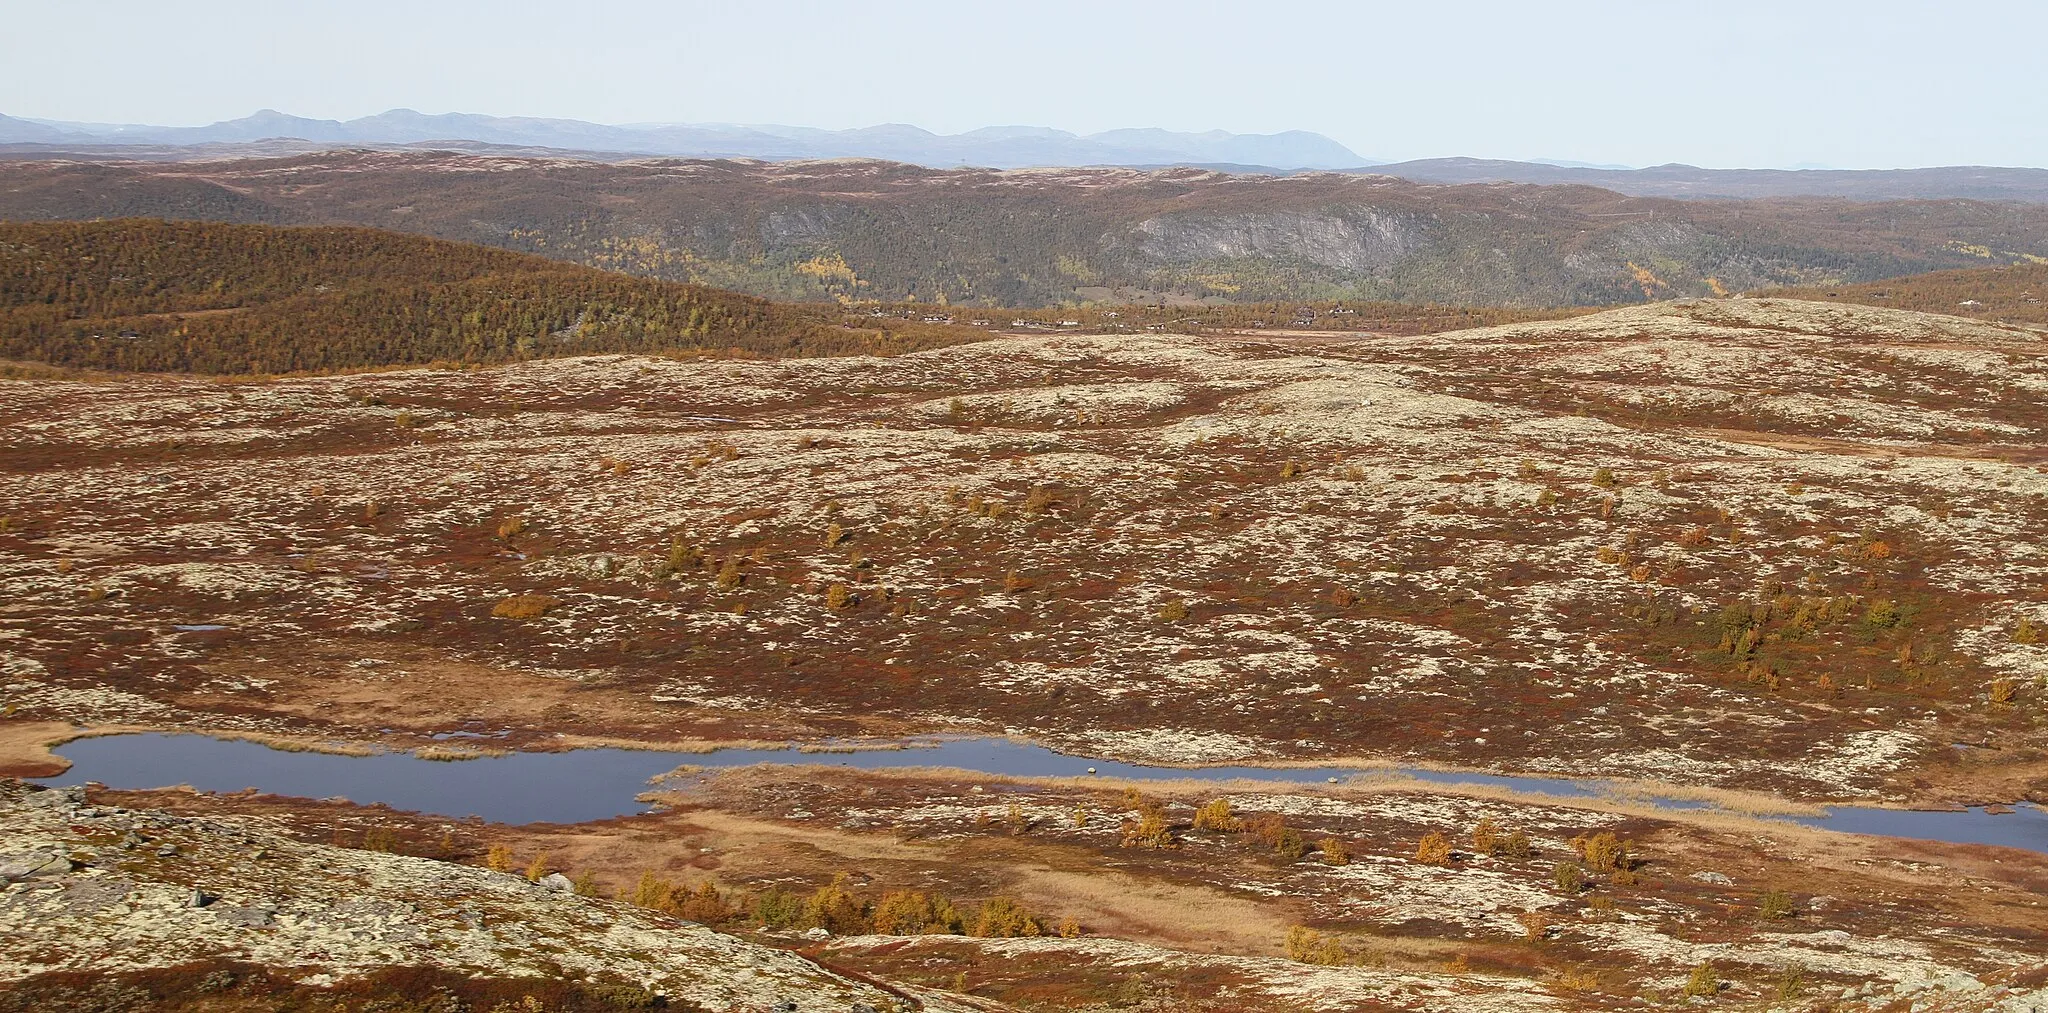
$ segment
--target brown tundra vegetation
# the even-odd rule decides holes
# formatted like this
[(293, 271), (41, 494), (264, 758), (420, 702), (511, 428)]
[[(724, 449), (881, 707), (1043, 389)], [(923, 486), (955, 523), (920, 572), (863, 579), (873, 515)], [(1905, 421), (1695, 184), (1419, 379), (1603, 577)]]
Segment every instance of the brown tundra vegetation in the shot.
[[(0, 381), (0, 637), (14, 770), (48, 772), (37, 746), (85, 727), (127, 726), (420, 749), (451, 728), (493, 731), (501, 748), (895, 739), (920, 732), (1013, 736), (1088, 755), (1158, 763), (1379, 763), (1644, 780), (1722, 807), (1683, 815), (1619, 798), (1565, 802), (1370, 780), (1304, 790), (1017, 780), (953, 772), (731, 771), (668, 791), (665, 812), (576, 827), (461, 825), (332, 803), (102, 791), (90, 804), (113, 814), (166, 806), (278, 836), (276, 847), (363, 847), (403, 862), (552, 870), (577, 883), (562, 902), (703, 922), (853, 973), (992, 1009), (1621, 1009), (1687, 1000), (1839, 1008), (2015, 1009), (2046, 977), (2048, 862), (2032, 852), (1852, 837), (1744, 815), (1823, 803), (1928, 804), (2046, 799), (2048, 448), (2048, 348), (2028, 326), (1787, 299), (1678, 302), (1434, 335), (1021, 335), (885, 358), (747, 361), (603, 355), (491, 367), (253, 381), (88, 375)], [(6, 975), (53, 989), (55, 968), (10, 955)], [(64, 829), (8, 830), (12, 850)]]

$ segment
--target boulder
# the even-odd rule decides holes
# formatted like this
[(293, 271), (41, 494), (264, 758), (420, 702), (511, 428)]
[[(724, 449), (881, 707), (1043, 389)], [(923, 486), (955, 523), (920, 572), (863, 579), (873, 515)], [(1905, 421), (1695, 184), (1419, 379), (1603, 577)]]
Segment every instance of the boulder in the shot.
[(574, 891), (574, 882), (561, 872), (553, 872), (537, 881), (539, 885), (551, 891), (567, 893)]
[(67, 855), (59, 852), (34, 853), (0, 862), (0, 881), (11, 882), (46, 876), (58, 875), (72, 871), (73, 864)]
[(232, 905), (220, 904), (213, 906), (212, 910), (215, 916), (228, 925), (249, 928), (267, 927), (273, 923), (276, 908), (266, 905)]
[(61, 788), (51, 788), (31, 792), (20, 802), (23, 806), (34, 808), (62, 808), (85, 803), (85, 790), (81, 785)]

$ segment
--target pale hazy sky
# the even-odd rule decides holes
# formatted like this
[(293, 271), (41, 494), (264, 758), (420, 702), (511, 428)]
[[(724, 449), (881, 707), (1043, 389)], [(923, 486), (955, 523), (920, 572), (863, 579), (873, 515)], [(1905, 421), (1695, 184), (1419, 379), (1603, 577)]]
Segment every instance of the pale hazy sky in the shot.
[(395, 107), (624, 122), (773, 122), (835, 128), (901, 121), (948, 133), (991, 124), (1047, 125), (1084, 132), (1123, 126), (1327, 133), (1366, 157), (1401, 159), (1449, 155), (1722, 166), (1994, 164), (2048, 166), (2048, 0), (1796, 0), (1675, 3), (1517, 0), (1216, 3), (920, 0), (884, 2), (579, 2), (0, 0), (0, 113), (44, 118), (188, 125), (244, 115), (261, 107), (342, 120)]

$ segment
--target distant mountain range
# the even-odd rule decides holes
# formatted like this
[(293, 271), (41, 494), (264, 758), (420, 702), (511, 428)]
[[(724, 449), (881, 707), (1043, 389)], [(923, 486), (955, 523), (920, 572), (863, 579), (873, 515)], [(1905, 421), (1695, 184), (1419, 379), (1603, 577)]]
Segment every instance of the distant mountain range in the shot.
[(1276, 134), (1188, 133), (1154, 129), (1119, 129), (1084, 136), (1045, 127), (997, 126), (947, 136), (902, 123), (842, 130), (770, 125), (706, 124), (646, 124), (606, 125), (574, 120), (453, 113), (432, 115), (401, 109), (346, 121), (304, 118), (266, 109), (247, 117), (196, 127), (79, 123), (0, 116), (0, 144), (189, 146), (249, 143), (284, 138), (331, 146), (415, 145), (430, 142), (468, 142), (586, 152), (714, 158), (743, 157), (775, 161), (851, 157), (875, 158), (936, 167), (967, 165), (1000, 168), (1053, 166), (1226, 164), (1291, 170), (1356, 168), (1373, 163), (1321, 134), (1294, 130)]
[(1515, 161), (1459, 157), (1386, 163), (1369, 159), (1318, 133), (1295, 131), (1273, 134), (1191, 133), (1127, 128), (1083, 136), (1045, 127), (997, 126), (947, 136), (900, 123), (840, 131), (776, 125), (697, 124), (598, 124), (577, 120), (456, 114), (429, 115), (401, 109), (346, 121), (305, 118), (270, 110), (201, 127), (84, 123), (0, 116), (0, 159), (203, 161), (302, 155), (342, 148), (447, 151), (514, 157), (562, 157), (601, 162), (625, 162), (651, 157), (748, 158), (772, 161), (866, 157), (934, 168), (976, 167), (1009, 168), (1108, 166), (1147, 168), (1183, 166), (1244, 173), (1289, 174), (1307, 171), (1370, 173), (1432, 183), (1516, 183), (1593, 186), (1633, 196), (1693, 199), (1829, 198), (1870, 201), (1962, 199), (2048, 203), (2048, 169), (1972, 166), (1866, 170), (1804, 169), (1710, 169), (1678, 164), (1639, 168), (1557, 160)]

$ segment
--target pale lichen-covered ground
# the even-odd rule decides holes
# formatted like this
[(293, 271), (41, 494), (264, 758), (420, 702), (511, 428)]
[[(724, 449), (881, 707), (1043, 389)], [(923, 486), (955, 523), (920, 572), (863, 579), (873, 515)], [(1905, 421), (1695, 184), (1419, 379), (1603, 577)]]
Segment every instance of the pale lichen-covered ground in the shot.
[[(1951, 318), (1772, 299), (1642, 306), (1568, 320), (1418, 337), (1282, 335), (1021, 336), (888, 359), (749, 361), (607, 357), (256, 382), (154, 377), (0, 382), (0, 692), (14, 719), (423, 746), (457, 729), (515, 748), (601, 740), (653, 743), (1004, 733), (1094, 755), (1177, 763), (1351, 759), (1621, 777), (1817, 800), (2041, 799), (2048, 562), (2037, 535), (2047, 514), (2043, 334)], [(1739, 996), (1761, 999), (1770, 970), (1793, 965), (1877, 1005), (1908, 990), (1983, 1009), (2028, 991), (1992, 992), (2040, 936), (2032, 911), (1942, 906), (2032, 881), (1823, 854), (1823, 876), (1868, 889), (1759, 936), (1747, 911), (1800, 866), (1747, 877), (1729, 861), (1793, 861), (1735, 831), (1648, 830), (1656, 879), (1610, 913), (1549, 883), (1570, 836), (1615, 824), (1612, 814), (1399, 793), (1352, 800), (1253, 792), (1234, 801), (1358, 843), (1352, 865), (1245, 866), (1214, 882), (1185, 863), (1241, 846), (1192, 837), (1165, 868), (1115, 860), (1073, 873), (1158, 876), (1397, 948), (1408, 965), (1310, 969), (1278, 959), (1270, 934), (1209, 971), (1269, 1002), (1332, 1008), (1508, 1008), (1636, 1002), (1558, 985), (1574, 959), (1630, 975), (1630, 994), (1669, 994), (1701, 960), (1740, 974)], [(1197, 959), (1145, 931), (1130, 939), (842, 941), (846, 955), (962, 946), (1020, 966), (1143, 967), (1172, 978)], [(891, 833), (943, 838), (1011, 803), (951, 798), (867, 805), (825, 793), (773, 814), (829, 813)], [(1462, 836), (1481, 814), (1529, 829), (1541, 860), (1417, 865), (1413, 838), (1431, 829)], [(1418, 943), (1474, 947), (1498, 969), (1444, 973), (1415, 966)], [(1113, 823), (1039, 834), (1054, 845), (1120, 855)], [(1563, 917), (1553, 950), (1512, 949), (1529, 911)], [(1680, 875), (1725, 869), (1738, 885), (1720, 897)], [(1070, 799), (1028, 800), (1046, 828)]]
[[(2036, 771), (2047, 645), (2014, 634), (2021, 621), (2047, 622), (2042, 334), (1954, 318), (1768, 299), (1641, 306), (1567, 320), (1418, 337), (1035, 336), (903, 356), (771, 362), (597, 357), (474, 371), (413, 371), (244, 383), (165, 378), (0, 384), (10, 443), (0, 477), (0, 598), (7, 701), (25, 716), (361, 738), (478, 726), (656, 740), (995, 731), (1095, 753), (1167, 762), (1363, 757), (1757, 788), (1812, 798), (1900, 798), (1980, 775), (2014, 798), (2028, 779), (1962, 769), (1977, 757)], [(516, 594), (546, 595), (553, 607), (528, 619), (493, 618), (493, 606)]]
[[(1192, 992), (1321, 1009), (1640, 1008), (1676, 999), (1696, 967), (1712, 963), (1725, 1002), (1768, 1002), (1788, 979), (1798, 1008), (1874, 1009), (1905, 993), (1985, 1010), (2012, 998), (2048, 1003), (2041, 958), (2043, 864), (2019, 851), (1956, 849), (1822, 833), (1762, 820), (1651, 814), (1622, 805), (1566, 806), (1516, 798), (1448, 795), (1414, 785), (1277, 792), (1248, 786), (1169, 785), (1163, 804), (1178, 838), (1169, 850), (1129, 846), (1130, 799), (1080, 780), (966, 783), (939, 773), (880, 779), (820, 771), (795, 780), (733, 772), (672, 800), (681, 807), (650, 836), (680, 835), (739, 815), (751, 820), (722, 838), (683, 838), (680, 843), (715, 845), (728, 883), (770, 873), (774, 862), (750, 857), (733, 836), (772, 851), (779, 836), (807, 845), (799, 873), (834, 864), (878, 880), (953, 883), (988, 877), (1045, 912), (1075, 914), (1098, 940), (855, 939), (832, 944), (872, 973), (913, 974), (947, 954), (943, 967), (978, 967), (971, 954), (1003, 954), (995, 968), (968, 974), (1027, 993), (1080, 967), (1202, 982)], [(1304, 857), (1277, 855), (1251, 836), (1190, 828), (1193, 805), (1221, 798), (1244, 820), (1281, 816), (1310, 845)], [(1553, 870), (1579, 861), (1573, 840), (1605, 832), (1632, 842), (1639, 864), (1630, 876), (1599, 874), (1589, 890), (1560, 886)], [(1309, 968), (1284, 958), (1280, 940), (1289, 922), (1309, 924), (1345, 942), (1352, 966)], [(1480, 823), (1529, 836), (1530, 854), (1481, 853), (1470, 835)], [(1442, 865), (1416, 861), (1416, 843), (1428, 833), (1445, 834), (1456, 854)], [(1759, 897), (1783, 890), (1797, 913), (1782, 919), (1758, 916)], [(1335, 866), (1319, 858), (1314, 843), (1343, 841), (1349, 861)], [(599, 868), (615, 860), (606, 852), (587, 856)]]
[[(292, 969), (304, 982), (320, 984), (389, 967), (428, 966), (493, 977), (585, 977), (644, 987), (654, 994), (716, 1010), (763, 1010), (792, 999), (803, 1009), (895, 1008), (899, 994), (832, 973), (799, 957), (628, 905), (578, 896), (512, 875), (431, 860), (309, 844), (282, 837), (257, 821), (194, 818), (86, 804), (61, 791), (29, 791), (0, 786), (0, 982), (69, 969), (108, 975), (213, 957)], [(925, 1009), (971, 1009), (934, 995)]]

